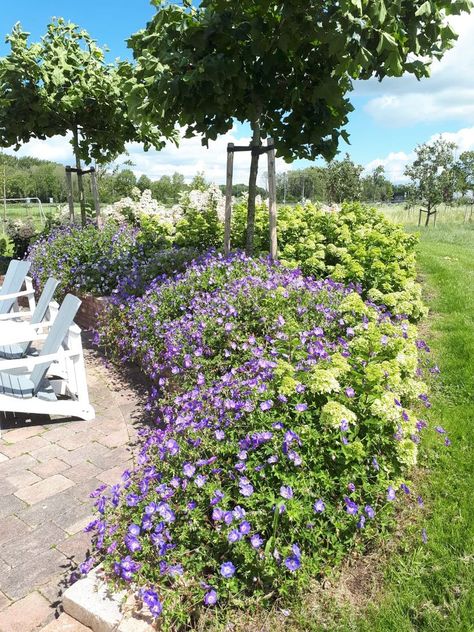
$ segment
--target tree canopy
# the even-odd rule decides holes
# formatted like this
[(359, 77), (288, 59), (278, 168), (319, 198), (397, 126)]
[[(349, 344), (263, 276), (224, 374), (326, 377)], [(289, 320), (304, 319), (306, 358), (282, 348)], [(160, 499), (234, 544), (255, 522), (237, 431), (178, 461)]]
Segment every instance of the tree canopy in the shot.
[[(151, 145), (161, 147), (164, 141), (154, 125), (144, 120), (138, 125), (130, 118), (126, 104), (123, 83), (116, 64), (106, 64), (104, 52), (89, 35), (86, 31), (73, 24), (57, 18), (48, 25), (46, 33), (40, 42), (28, 43), (29, 36), (18, 23), (6, 40), (10, 45), (11, 52), (0, 60), (0, 147), (17, 146), (34, 138), (44, 139), (56, 135), (72, 134), (71, 142), (76, 160), (76, 168), (81, 169), (81, 159), (88, 164), (94, 160), (100, 163), (109, 162), (125, 151), (125, 142), (142, 141), (147, 149)], [(84, 201), (83, 191), (80, 199), (82, 208)], [(124, 72), (130, 73), (132, 69), (128, 68)]]
[(405, 173), (411, 180), (410, 196), (425, 205), (429, 213), (438, 203), (451, 201), (457, 186), (454, 153), (457, 145), (439, 138), (433, 142), (420, 145), (415, 149), (416, 157), (412, 164), (406, 167)]
[[(131, 112), (143, 121), (153, 122), (170, 135), (177, 125), (184, 127), (186, 136), (202, 135), (204, 144), (231, 129), (235, 121), (250, 122), (253, 134), (252, 145), (260, 145), (262, 137), (274, 137), (278, 154), (286, 159), (323, 157), (330, 160), (335, 156), (340, 138), (349, 139), (344, 127), (353, 108), (347, 96), (352, 88), (352, 80), (400, 76), (406, 72), (420, 78), (429, 75), (429, 60), (441, 57), (457, 37), (445, 18), (472, 9), (472, 0), (279, 0), (203, 0), (197, 8), (187, 1), (181, 6), (156, 0), (157, 12), (145, 29), (132, 36), (129, 42), (138, 63), (137, 73), (130, 76), (129, 86)], [(252, 250), (255, 192), (259, 155), (254, 151), (250, 168), (247, 249)]]

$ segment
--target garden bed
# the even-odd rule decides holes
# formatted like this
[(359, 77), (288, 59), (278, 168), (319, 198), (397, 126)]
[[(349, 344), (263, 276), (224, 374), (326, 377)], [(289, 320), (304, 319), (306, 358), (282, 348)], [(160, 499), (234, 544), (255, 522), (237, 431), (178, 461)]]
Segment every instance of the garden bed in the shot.
[[(94, 325), (99, 310), (100, 343), (117, 361), (135, 364), (151, 383), (147, 409), (157, 424), (142, 430), (142, 447), (137, 467), (124, 473), (121, 485), (97, 493), (97, 519), (90, 525), (95, 545), (94, 556), (81, 567), (85, 573), (100, 561), (114, 588), (132, 588), (137, 598), (166, 626), (197, 620), (217, 604), (230, 610), (260, 608), (274, 599), (285, 605), (355, 549), (359, 550), (393, 528), (394, 506), (410, 493), (408, 476), (416, 461), (420, 433), (426, 424), (419, 416), (419, 408), (429, 404), (420, 374), (419, 353), (425, 348), (413, 323), (424, 311), (414, 279), (414, 239), (364, 206), (350, 204), (330, 215), (310, 206), (282, 213), (282, 251), (286, 266), (237, 253), (227, 258), (212, 252), (189, 263), (189, 251), (174, 247), (151, 255), (143, 246), (164, 239), (160, 222), (145, 222), (139, 230), (109, 226), (97, 236), (97, 228), (62, 229), (32, 248), (30, 255), (37, 280), (49, 274), (62, 274), (63, 289), (76, 285), (79, 292), (110, 293), (112, 297), (86, 300), (84, 325)], [(178, 221), (173, 239), (182, 246), (196, 246), (198, 217), (191, 212)], [(206, 239), (215, 240), (214, 225), (211, 212), (203, 216), (207, 222)], [(103, 248), (92, 247), (100, 238)], [(301, 262), (304, 273), (293, 267)]]

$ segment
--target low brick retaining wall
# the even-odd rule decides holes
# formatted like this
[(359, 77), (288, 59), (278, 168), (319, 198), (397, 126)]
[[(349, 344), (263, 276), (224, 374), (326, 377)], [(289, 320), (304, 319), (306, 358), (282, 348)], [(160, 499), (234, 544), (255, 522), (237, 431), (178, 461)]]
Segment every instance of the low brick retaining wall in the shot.
[(86, 330), (95, 329), (98, 321), (98, 317), (104, 310), (111, 297), (96, 297), (89, 295), (78, 296), (82, 302), (81, 306), (75, 320), (80, 327)]

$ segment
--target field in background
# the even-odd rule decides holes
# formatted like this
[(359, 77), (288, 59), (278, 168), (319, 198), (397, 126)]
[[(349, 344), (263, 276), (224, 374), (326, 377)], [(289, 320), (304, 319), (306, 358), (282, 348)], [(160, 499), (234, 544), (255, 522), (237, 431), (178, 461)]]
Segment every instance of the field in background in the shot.
[[(419, 205), (407, 209), (404, 204), (374, 204), (374, 206), (380, 210), (389, 218), (395, 222), (413, 226), (418, 224), (419, 214)], [(453, 206), (441, 204), (438, 208), (436, 223), (442, 224), (451, 223), (464, 223), (466, 218), (469, 219), (472, 206)], [(426, 219), (426, 214), (422, 214), (422, 226)], [(474, 223), (474, 210), (472, 213), (472, 220)], [(430, 219), (430, 226), (433, 222), (433, 216)]]
[[(39, 204), (36, 202), (31, 202), (30, 204), (22, 203), (7, 203), (5, 208), (2, 201), (0, 201), (0, 233), (4, 232), (5, 223), (10, 221), (31, 219), (38, 228), (42, 228), (44, 222), (42, 218)], [(56, 212), (58, 208), (57, 204), (42, 203), (42, 207), (43, 213), (47, 215), (49, 212)]]

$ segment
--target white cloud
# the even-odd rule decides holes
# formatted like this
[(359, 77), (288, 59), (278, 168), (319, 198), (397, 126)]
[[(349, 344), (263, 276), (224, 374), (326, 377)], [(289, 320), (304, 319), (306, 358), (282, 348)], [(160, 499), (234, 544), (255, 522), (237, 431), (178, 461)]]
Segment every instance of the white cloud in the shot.
[[(209, 141), (209, 148), (202, 146), (200, 137), (188, 139), (182, 139), (179, 148), (169, 142), (162, 151), (150, 150), (146, 153), (140, 144), (132, 143), (127, 145), (128, 155), (121, 156), (116, 162), (120, 164), (126, 159), (131, 160), (134, 165), (132, 169), (138, 176), (145, 174), (153, 180), (157, 179), (164, 175), (171, 175), (176, 172), (182, 173), (189, 182), (197, 172), (204, 171), (207, 180), (221, 184), (225, 182), (226, 176), (227, 144), (231, 142), (237, 145), (248, 145), (250, 141), (249, 137), (238, 136), (235, 129), (213, 141)], [(68, 138), (57, 136), (45, 141), (34, 139), (25, 144), (16, 152), (11, 148), (5, 151), (21, 156), (31, 156), (47, 160), (57, 161), (63, 164), (73, 164), (74, 160)], [(234, 183), (247, 183), (250, 161), (250, 152), (235, 152), (234, 157)], [(266, 186), (267, 157), (263, 155), (260, 160), (258, 181), (261, 186)], [(284, 161), (277, 159), (277, 170), (286, 170)]]
[(8, 148), (2, 151), (6, 153), (20, 157), (25, 156), (29, 156), (45, 160), (49, 160), (59, 162), (65, 164), (71, 164), (74, 162), (70, 140), (70, 135), (65, 137), (61, 136), (55, 136), (46, 140), (33, 139), (23, 145), (16, 151), (12, 148)]
[(471, 79), (474, 62), (474, 48), (472, 44), (474, 37), (474, 13), (450, 20), (459, 37), (453, 48), (447, 52), (441, 61), (434, 61), (431, 68), (431, 77), (419, 81), (410, 74), (400, 78), (389, 78), (379, 82), (373, 80), (357, 82), (355, 92), (356, 96), (366, 96), (371, 97), (365, 107), (366, 112), (377, 122), (390, 126), (399, 126), (453, 119), (462, 120), (474, 123), (474, 84)]
[[(364, 174), (369, 174), (378, 166), (383, 166), (388, 179), (395, 183), (404, 183), (408, 181), (403, 172), (406, 166), (414, 160), (415, 156), (414, 152), (408, 153), (402, 152), (392, 152), (382, 158), (377, 158), (366, 164)], [(454, 142), (457, 146), (457, 155), (465, 151), (474, 150), (474, 127), (460, 129), (456, 132), (444, 132), (432, 136), (425, 141), (430, 143), (441, 137), (447, 141)]]
[(429, 140), (429, 143), (441, 136), (444, 140), (452, 142), (456, 144), (458, 148), (457, 153), (459, 154), (465, 151), (474, 150), (474, 126), (469, 128), (464, 128), (456, 132), (444, 132), (440, 134), (432, 136)]
[(403, 174), (406, 165), (414, 159), (414, 154), (408, 154), (404, 152), (392, 152), (383, 158), (377, 158), (365, 165), (364, 175), (370, 174), (377, 166), (384, 166), (386, 176), (392, 183), (402, 183), (407, 181), (407, 179)]

